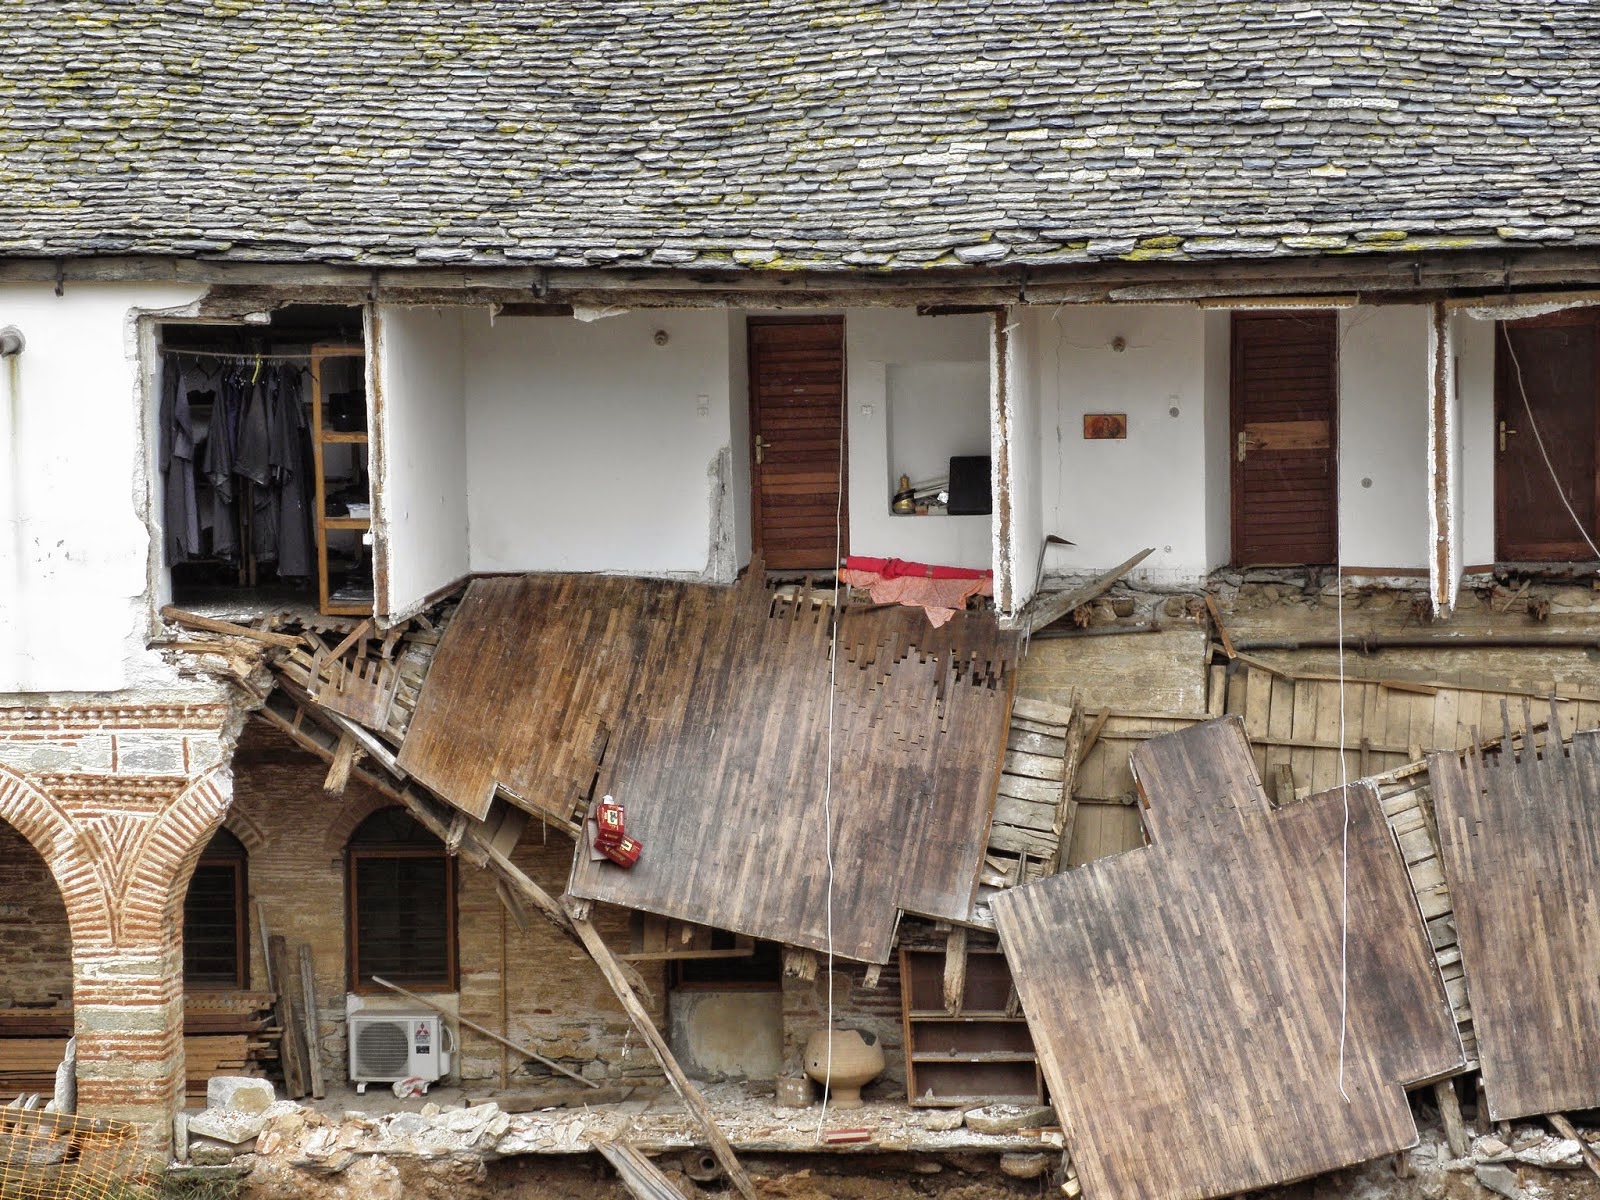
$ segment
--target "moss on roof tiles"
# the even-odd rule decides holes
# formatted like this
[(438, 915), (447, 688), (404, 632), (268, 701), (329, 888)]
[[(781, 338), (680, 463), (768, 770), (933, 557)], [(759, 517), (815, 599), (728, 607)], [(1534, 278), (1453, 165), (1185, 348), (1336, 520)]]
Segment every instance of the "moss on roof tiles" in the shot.
[(12, 52), (0, 74), (0, 147), (6, 147), (0, 226), (19, 232), (0, 253), (162, 252), (193, 230), (239, 257), (418, 263), (445, 254), (488, 260), (651, 259), (669, 228), (677, 251), (734, 270), (952, 265), (976, 246), (1006, 265), (1123, 258), (1288, 255), (1510, 244), (1600, 245), (1599, 33), (1557, 0), (1531, 0), (1510, 20), (1500, 0), (1463, 0), (1425, 12), (1373, 0), (1273, 6), (1234, 0), (520, 0), (515, 6), (456, 0), (11, 0)]

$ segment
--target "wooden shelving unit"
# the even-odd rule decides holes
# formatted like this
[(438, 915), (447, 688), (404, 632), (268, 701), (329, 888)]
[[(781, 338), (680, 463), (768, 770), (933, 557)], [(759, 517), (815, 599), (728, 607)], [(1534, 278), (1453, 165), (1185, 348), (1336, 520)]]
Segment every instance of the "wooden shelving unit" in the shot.
[(373, 597), (369, 594), (360, 602), (342, 598), (336, 600), (330, 588), (329, 531), (355, 531), (365, 534), (371, 530), (370, 517), (328, 516), (326, 448), (332, 445), (364, 446), (369, 443), (369, 431), (338, 431), (327, 428), (326, 403), (329, 392), (329, 363), (338, 360), (359, 359), (364, 363), (365, 347), (358, 345), (319, 345), (312, 348), (310, 362), (313, 401), (312, 430), (316, 492), (316, 529), (320, 612), (331, 615), (370, 615), (373, 610)]
[(1031, 1104), (1044, 1102), (1044, 1086), (1031, 1036), (1020, 1010), (1010, 1011), (1014, 1003), (1009, 968), (998, 950), (968, 949), (963, 1001), (953, 1014), (943, 1004), (944, 951), (901, 948), (902, 1002), (909, 1104), (930, 1107), (996, 1102)]

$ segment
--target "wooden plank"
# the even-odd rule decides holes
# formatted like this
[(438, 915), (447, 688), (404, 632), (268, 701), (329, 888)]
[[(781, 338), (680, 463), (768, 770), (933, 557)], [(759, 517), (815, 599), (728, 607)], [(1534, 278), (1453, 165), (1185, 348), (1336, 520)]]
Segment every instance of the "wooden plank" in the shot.
[(1013, 699), (1012, 710), (1013, 719), (1019, 718), (1057, 727), (1064, 730), (1071, 720), (1075, 709), (1071, 705), (1057, 703), (1039, 699), (1019, 696)]
[(1339, 843), (1345, 814), (1335, 791), (1275, 812), (1266, 808), (1239, 720), (1211, 722), (1139, 747), (1134, 766), (1157, 826), (1156, 844), (993, 896), (996, 924), (1086, 1196), (1117, 1195), (1131, 1179), (1145, 1200), (1193, 1200), (1270, 1187), (1398, 1150), (1416, 1138), (1403, 1086), (1459, 1068), (1460, 1050), (1444, 991), (1375, 792), (1364, 784), (1350, 789), (1349, 1035), (1340, 1095), (1340, 856), (1326, 851)]
[(326, 1095), (323, 1076), (320, 1049), (320, 1015), (315, 985), (314, 968), (310, 944), (301, 943), (298, 948), (299, 981), (302, 995), (305, 1038), (309, 1071), (310, 1092), (313, 1098), (320, 1099)]
[(1600, 1105), (1600, 1047), (1589, 1033), (1600, 1024), (1600, 997), (1592, 983), (1600, 974), (1600, 928), (1595, 899), (1600, 893), (1600, 834), (1593, 817), (1600, 808), (1600, 732), (1583, 732), (1565, 746), (1433, 757), (1429, 770), (1442, 854), (1470, 996), (1485, 1094), (1494, 1121)]
[(200, 615), (168, 605), (160, 609), (163, 619), (194, 629), (250, 640), (275, 648), (295, 648), (301, 646), (301, 639), (295, 636), (260, 630), (252, 627)]
[(1145, 844), (1138, 806), (1093, 803), (1078, 805), (1074, 833), (1064, 859), (1068, 867), (1075, 867), (1103, 858), (1141, 848)]
[(1024, 613), (1025, 628), (1030, 635), (1068, 614), (1074, 609), (1100, 596), (1153, 552), (1155, 548), (1149, 547), (1091, 581), (1078, 587), (1040, 597), (1030, 603), (1030, 610)]
[(1060, 782), (1064, 776), (1064, 766), (1060, 758), (1019, 752), (1006, 752), (1002, 765), (1002, 772), (1007, 775), (1027, 777), (1039, 780)]
[(1226, 655), (1230, 660), (1236, 658), (1237, 654), (1225, 624), (1222, 618), (1214, 597), (1210, 592), (1202, 592), (1203, 600), (1212, 619), (1214, 629)]
[(739, 1161), (700, 1091), (683, 1071), (605, 942), (584, 915), (572, 914), (572, 924), (581, 942), (599, 967), (636, 1029), (654, 1054), (675, 1090), (705, 1131), (710, 1148), (733, 1186), (745, 1200), (758, 1200), (753, 1183)]
[(280, 1064), (284, 1074), (287, 1099), (298, 1099), (308, 1095), (310, 1070), (301, 1014), (297, 1013), (292, 997), (297, 988), (291, 986), (291, 980), (298, 980), (298, 971), (292, 967), (286, 940), (282, 935), (273, 935), (269, 938), (267, 950), (273, 976), (279, 983), (275, 1008), (276, 1020), (281, 1031)]
[[(436, 738), (422, 759), (443, 783), (478, 775), (443, 735), (484, 704), (474, 685), (429, 694), (453, 657), (485, 673), (524, 675), (525, 684), (507, 696), (506, 732), (486, 749), (521, 781), (513, 790), (531, 802), (541, 790), (567, 796), (611, 794), (627, 806), (628, 831), (645, 849), (630, 871), (579, 856), (569, 884), (571, 894), (791, 945), (829, 948), (827, 845), (833, 853), (832, 950), (857, 961), (888, 961), (899, 910), (956, 922), (970, 919), (1008, 737), (1017, 638), (985, 614), (960, 614), (936, 630), (913, 608), (847, 609), (839, 613), (837, 671), (829, 672), (829, 609), (775, 595), (756, 567), (734, 589), (588, 575), (475, 581), (441, 646), (404, 748), (410, 754), (423, 736)], [(495, 620), (519, 630), (508, 660), (489, 661), (473, 642), (451, 643), (456, 629), (492, 600)], [(1009, 776), (1009, 793), (1059, 802), (1061, 761), (1014, 751), (1013, 767), (1057, 777)], [(580, 734), (603, 725), (611, 735), (598, 762)], [(750, 870), (752, 847), (786, 870)], [(1025, 707), (1038, 716), (1070, 721), (1070, 709)], [(884, 830), (894, 830), (895, 854), (885, 854)], [(444, 704), (458, 690), (467, 698), (459, 708)], [(534, 786), (534, 777), (566, 784)]]
[(598, 1138), (591, 1144), (615, 1169), (621, 1182), (637, 1200), (682, 1200), (682, 1194), (649, 1158), (628, 1143)]
[(1207, 716), (1213, 718), (1225, 715), (1227, 711), (1228, 668), (1221, 664), (1213, 664), (1209, 670), (1207, 696)]

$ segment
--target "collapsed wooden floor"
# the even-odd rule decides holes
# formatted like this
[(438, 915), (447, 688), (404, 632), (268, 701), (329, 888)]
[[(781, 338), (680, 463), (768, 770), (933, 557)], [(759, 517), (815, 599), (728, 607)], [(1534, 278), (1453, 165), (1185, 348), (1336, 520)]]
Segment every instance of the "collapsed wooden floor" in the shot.
[[(1176, 1140), (1191, 1152), (1141, 1176), (1143, 1194), (1169, 1200), (1268, 1185), (1399, 1147), (1411, 1134), (1399, 1087), (1482, 1065), (1495, 1113), (1546, 1111), (1588, 1094), (1582, 1087), (1531, 1093), (1507, 1073), (1494, 1091), (1493, 1037), (1505, 1014), (1507, 947), (1473, 950), (1471, 921), (1536, 902), (1550, 943), (1536, 996), (1521, 999), (1558, 1041), (1571, 1032), (1569, 989), (1600, 961), (1582, 922), (1556, 910), (1594, 886), (1587, 849), (1549, 856), (1551, 830), (1588, 829), (1594, 784), (1578, 767), (1554, 769), (1531, 716), (1506, 709), (1507, 746), (1478, 764), (1459, 754), (1501, 718), (1503, 700), (1540, 689), (1416, 670), (1345, 682), (1342, 765), (1337, 677), (1275, 657), (1232, 656), (1199, 627), (1160, 634), (1198, 667), (1177, 687), (1124, 667), (1137, 702), (1090, 700), (1081, 715), (1060, 685), (1015, 700), (1015, 651), (990, 631), (956, 628), (959, 645), (920, 633), (919, 614), (846, 613), (836, 719), (856, 740), (834, 765), (845, 785), (836, 821), (880, 811), (847, 781), (864, 752), (923, 789), (922, 829), (947, 830), (916, 864), (921, 900), (898, 873), (855, 912), (858, 957), (886, 955), (897, 910), (982, 926), (1008, 912), (1018, 988), (1092, 1200), (1113, 1193), (1115, 1155), (1131, 1155), (1129, 1131), (1179, 1128), (1182, 1115), (1132, 1109), (1128, 1050), (1093, 1013), (1142, 986), (1163, 996), (1210, 995), (1211, 1007), (1185, 1038), (1149, 1038), (1150, 1028), (1185, 1029), (1183, 1009), (1136, 1025), (1153, 1079), (1165, 1046), (1195, 1096), (1238, 1106), (1220, 1149), (1191, 1153), (1217, 1136), (1214, 1123)], [(436, 661), (448, 634), (425, 624), (383, 636), (369, 627), (335, 648), (316, 640), (278, 660), (279, 687), (263, 710), (268, 719), (409, 807), (463, 856), (502, 872), (508, 888), (578, 934), (567, 909), (515, 879), (504, 856), (529, 814), (575, 833), (589, 802), (606, 791), (669, 799), (638, 812), (640, 838), (682, 864), (655, 882), (574, 856), (573, 903), (589, 897), (812, 947), (816, 930), (771, 918), (816, 900), (815, 882), (750, 885), (751, 861), (792, 859), (766, 808), (724, 808), (726, 797), (819, 789), (816, 716), (798, 697), (831, 691), (817, 667), (826, 606), (809, 588), (782, 595), (631, 581), (504, 580), (486, 599), (465, 657)], [(1328, 1111), (1329, 881), (1330, 797), (1340, 770), (1371, 781), (1352, 792), (1351, 998), (1344, 1083), (1358, 1111)], [(1506, 842), (1496, 891), (1456, 894), (1474, 845), (1451, 845), (1433, 817), (1442, 795)], [(1163, 734), (1215, 737), (1202, 723), (1228, 713), (1246, 734), (1206, 784)], [(1554, 742), (1600, 720), (1600, 696), (1571, 685), (1555, 689)], [(1289, 1039), (1300, 1075), (1258, 1080), (1257, 1053), (1229, 1062), (1230, 1021), (1235, 1049)], [(1291, 963), (1265, 983), (1183, 955), (1229, 941), (1238, 930), (1233, 962)], [(1569, 787), (1532, 843), (1505, 797), (1545, 797), (1533, 787)], [(1153, 839), (1153, 849), (1057, 877), (1097, 837), (1109, 851)], [(1061, 930), (1082, 932), (1095, 902), (1116, 915), (1099, 937), (1058, 955)], [(1283, 1111), (1321, 1113), (1315, 1136), (1275, 1138)], [(778, 812), (789, 833), (817, 833), (815, 813)], [(1446, 777), (1450, 762), (1492, 784), (1465, 788)], [(769, 695), (727, 664), (750, 660), (749, 680), (788, 680)], [(1493, 762), (1525, 762), (1539, 764), (1509, 781)], [(1536, 897), (1518, 880), (1529, 870), (1548, 882)], [(1367, 929), (1387, 931), (1392, 945), (1368, 946)], [(845, 856), (867, 867), (882, 861), (854, 847)], [(1594, 1081), (1588, 1061), (1577, 1057), (1571, 1075)], [(806, 753), (783, 756), (787, 728)], [(684, 697), (733, 697), (698, 709)], [(1165, 946), (1164, 957), (1140, 958), (1143, 944)], [(1555, 757), (1582, 766), (1586, 750)], [(646, 680), (677, 680), (653, 694)]]
[(479, 820), (498, 791), (534, 814), (568, 824), (583, 820), (594, 800), (608, 794), (626, 807), (627, 834), (645, 847), (638, 864), (626, 870), (579, 847), (570, 884), (571, 895), (869, 962), (888, 961), (900, 911), (961, 922), (971, 914), (991, 821), (1010, 711), (1016, 644), (987, 615), (963, 614), (933, 630), (917, 610), (899, 607), (846, 608), (837, 617), (837, 659), (830, 659), (833, 607), (821, 594), (775, 595), (755, 570), (735, 589), (602, 577), (519, 577), (473, 581), (438, 651), (397, 761), (417, 781)]
[(1147, 804), (1153, 847), (1081, 868), (995, 897), (997, 925), (1082, 1179), (1089, 1196), (1214, 1197), (1265, 1187), (1373, 1158), (1411, 1144), (1417, 1135), (1402, 1087), (1462, 1069), (1463, 1060), (1454, 1025), (1394, 842), (1370, 785), (1350, 788), (1348, 993), (1342, 971), (1343, 805), (1335, 794), (1274, 810), (1257, 778), (1240, 722), (1224, 720), (1143, 744), (1134, 767)]

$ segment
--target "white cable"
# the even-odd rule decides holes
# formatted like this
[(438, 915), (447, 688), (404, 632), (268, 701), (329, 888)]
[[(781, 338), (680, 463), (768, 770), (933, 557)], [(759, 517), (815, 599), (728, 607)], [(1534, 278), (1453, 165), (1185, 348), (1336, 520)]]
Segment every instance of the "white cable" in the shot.
[(1336, 549), (1338, 576), (1336, 580), (1339, 718), (1339, 774), (1343, 813), (1341, 837), (1341, 928), (1340, 951), (1340, 1024), (1338, 1078), (1338, 1091), (1348, 1104), (1350, 1099), (1344, 1087), (1348, 1017), (1349, 851), (1350, 808), (1348, 788), (1346, 742), (1346, 689), (1343, 600), (1342, 545)]
[(1527, 395), (1520, 362), (1506, 324), (1501, 322), (1500, 329), (1515, 370), (1519, 394), (1537, 447), (1553, 482), (1556, 492), (1583, 539), (1596, 558), (1600, 560), (1600, 550), (1568, 500), (1565, 489), (1553, 465)]
[(823, 1093), (816, 1135), (820, 1143), (825, 1124), (831, 1088), (834, 1008), (834, 944), (833, 921), (834, 871), (831, 798), (835, 717), (835, 698), (842, 542), (842, 508), (845, 485), (844, 477), (846, 419), (845, 399), (841, 389), (839, 442), (835, 523), (834, 575), (833, 598), (830, 617), (825, 784), (823, 802), (826, 872), (826, 956), (827, 960), (826, 1047)]

